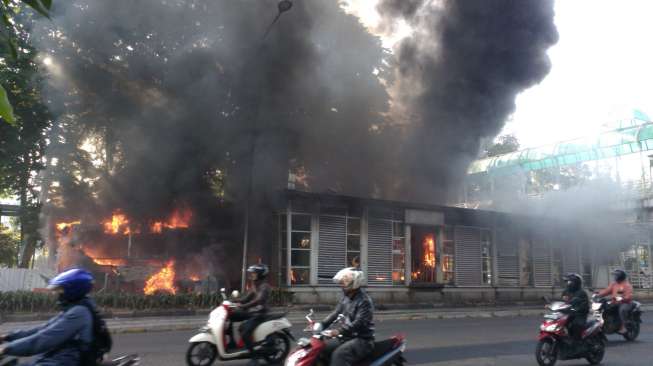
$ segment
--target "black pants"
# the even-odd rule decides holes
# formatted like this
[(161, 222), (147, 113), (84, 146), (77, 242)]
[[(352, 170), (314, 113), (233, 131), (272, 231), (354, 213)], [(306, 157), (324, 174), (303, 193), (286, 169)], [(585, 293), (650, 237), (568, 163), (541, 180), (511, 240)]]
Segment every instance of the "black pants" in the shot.
[(587, 315), (572, 315), (572, 318), (569, 323), (568, 328), (571, 337), (575, 340), (580, 340), (582, 336), (582, 332), (583, 332), (587, 323)]
[(625, 327), (626, 322), (628, 319), (629, 312), (631, 311), (632, 305), (633, 304), (627, 303), (621, 303), (618, 308), (619, 318), (621, 322), (621, 327)]
[(240, 334), (247, 348), (252, 356), (254, 356), (254, 343), (252, 337), (254, 330), (264, 321), (265, 315), (264, 313), (252, 313), (240, 310), (241, 311), (235, 311), (230, 317), (231, 323), (229, 333), (233, 340), (233, 330), (232, 332), (233, 323), (238, 322), (242, 322), (239, 328)]
[(373, 350), (374, 344), (373, 340), (368, 340), (357, 338), (356, 338), (342, 342), (341, 340), (332, 339), (326, 342), (325, 354), (331, 354), (330, 361), (330, 366), (350, 366), (357, 362), (366, 358)]

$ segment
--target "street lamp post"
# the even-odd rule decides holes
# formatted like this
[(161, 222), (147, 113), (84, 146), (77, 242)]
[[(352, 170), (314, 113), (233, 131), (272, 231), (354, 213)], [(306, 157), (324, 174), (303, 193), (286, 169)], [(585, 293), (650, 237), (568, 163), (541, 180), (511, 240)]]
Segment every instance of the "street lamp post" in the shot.
[[(258, 122), (260, 111), (260, 100), (256, 101), (258, 102), (252, 103), (256, 109), (253, 120), (253, 126), (251, 134), (251, 139), (249, 155), (250, 157), (250, 170), (248, 176), (248, 184), (244, 217), (243, 249), (243, 253), (241, 273), (241, 291), (244, 291), (246, 286), (246, 276), (249, 233), (249, 218), (250, 204), (253, 187), (255, 164), (256, 144), (258, 136)], [(282, 14), (290, 10), (293, 4), (291, 0), (283, 0), (278, 3), (278, 13), (267, 29), (263, 36), (262, 41), (266, 39), (272, 28), (278, 21)], [(262, 47), (257, 47), (257, 55), (260, 48)]]

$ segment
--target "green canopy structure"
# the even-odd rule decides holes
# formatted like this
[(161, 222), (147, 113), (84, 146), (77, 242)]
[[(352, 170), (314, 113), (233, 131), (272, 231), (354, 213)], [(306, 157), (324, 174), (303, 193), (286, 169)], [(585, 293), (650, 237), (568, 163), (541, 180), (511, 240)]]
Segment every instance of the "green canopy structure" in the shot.
[(563, 166), (617, 157), (642, 152), (653, 151), (653, 122), (636, 119), (629, 126), (607, 131), (592, 137), (586, 137), (534, 148), (530, 148), (473, 162), (468, 169), (468, 174), (512, 174), (520, 172), (525, 172)]

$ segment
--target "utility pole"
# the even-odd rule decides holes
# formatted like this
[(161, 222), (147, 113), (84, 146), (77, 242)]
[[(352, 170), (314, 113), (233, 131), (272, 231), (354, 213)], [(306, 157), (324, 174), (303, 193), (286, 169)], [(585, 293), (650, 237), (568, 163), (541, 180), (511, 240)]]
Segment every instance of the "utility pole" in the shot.
[[(260, 114), (260, 98), (251, 104), (255, 110), (253, 118), (249, 156), (250, 156), (250, 168), (248, 178), (246, 198), (244, 218), (243, 249), (243, 253), (241, 273), (241, 291), (245, 291), (246, 283), (246, 275), (249, 239), (249, 215), (251, 207), (251, 197), (253, 189), (253, 185), (255, 168), (256, 145), (258, 137), (258, 122)], [(263, 37), (261, 42), (265, 41), (272, 28), (279, 20), (282, 14), (290, 10), (293, 4), (291, 0), (283, 0), (278, 3), (278, 13), (267, 29)], [(258, 51), (262, 48), (259, 46), (254, 56), (258, 55)], [(257, 79), (260, 79), (260, 75), (257, 75)], [(250, 61), (254, 59), (253, 56)]]

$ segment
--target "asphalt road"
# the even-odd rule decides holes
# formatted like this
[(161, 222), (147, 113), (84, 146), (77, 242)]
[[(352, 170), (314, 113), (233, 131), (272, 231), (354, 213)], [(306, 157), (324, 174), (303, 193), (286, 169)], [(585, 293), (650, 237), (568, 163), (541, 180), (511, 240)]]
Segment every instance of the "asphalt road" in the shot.
[[(539, 329), (540, 317), (520, 317), (516, 318), (503, 318), (389, 321), (377, 322), (377, 339), (399, 332), (404, 333), (408, 340), (407, 359), (410, 365), (452, 365), (456, 366), (515, 365), (537, 365), (534, 358), (535, 338)], [(122, 334), (115, 336), (115, 350), (120, 353), (138, 352), (142, 357), (144, 366), (184, 366), (184, 356), (188, 339), (193, 332), (184, 332)], [(609, 335), (609, 345), (603, 365), (620, 366), (653, 365), (653, 316), (644, 314), (644, 322), (640, 337), (636, 343), (627, 343), (619, 336)], [(588, 365), (584, 360), (559, 362), (559, 365)], [(300, 325), (293, 331), (296, 336), (301, 335)], [(225, 365), (244, 365), (244, 362), (232, 362)]]

